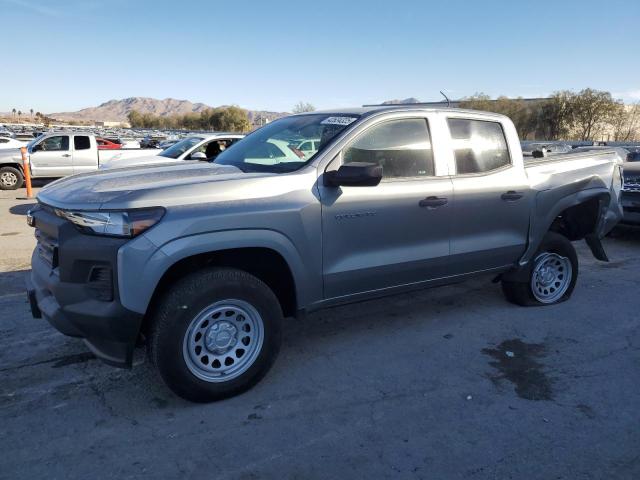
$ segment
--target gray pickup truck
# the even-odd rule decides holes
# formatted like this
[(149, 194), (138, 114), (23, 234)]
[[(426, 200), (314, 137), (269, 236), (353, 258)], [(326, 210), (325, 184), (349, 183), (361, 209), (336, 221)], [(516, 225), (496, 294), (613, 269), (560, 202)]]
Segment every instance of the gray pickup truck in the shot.
[[(135, 346), (144, 343), (163, 380), (178, 395), (194, 401), (210, 401), (230, 396), (250, 388), (266, 374), (279, 352), (283, 319), (333, 305), (349, 303), (418, 288), (448, 284), (486, 273), (501, 281), (507, 299), (519, 305), (551, 305), (569, 298), (577, 281), (578, 261), (571, 242), (585, 239), (597, 259), (608, 260), (599, 240), (620, 220), (621, 160), (616, 152), (602, 151), (535, 159), (525, 165), (516, 131), (509, 118), (491, 113), (415, 106), (388, 106), (313, 113), (286, 117), (259, 129), (218, 156), (214, 163), (150, 165), (83, 174), (56, 181), (41, 190), (28, 218), (38, 240), (27, 285), (33, 317), (44, 317), (63, 334), (82, 338), (95, 355), (113, 365), (130, 367)], [(312, 138), (315, 152), (300, 152), (297, 146)]]

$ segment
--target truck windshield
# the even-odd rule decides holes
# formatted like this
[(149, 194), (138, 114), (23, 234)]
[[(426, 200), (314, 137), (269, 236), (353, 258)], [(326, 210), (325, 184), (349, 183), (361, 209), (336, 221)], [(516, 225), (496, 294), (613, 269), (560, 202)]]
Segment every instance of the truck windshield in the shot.
[(232, 147), (223, 152), (216, 158), (215, 163), (234, 166), (245, 172), (258, 172), (281, 173), (294, 171), (305, 165), (336, 136), (360, 117), (358, 115), (344, 114), (309, 114), (305, 115), (287, 117), (277, 120), (263, 127), (249, 135)]
[(40, 139), (46, 135), (46, 133), (43, 133), (29, 142), (27, 144), (27, 148), (30, 153), (32, 150), (33, 145), (39, 141)]
[(186, 152), (188, 150), (205, 139), (201, 137), (187, 137), (168, 148), (160, 153), (159, 156), (176, 159)]

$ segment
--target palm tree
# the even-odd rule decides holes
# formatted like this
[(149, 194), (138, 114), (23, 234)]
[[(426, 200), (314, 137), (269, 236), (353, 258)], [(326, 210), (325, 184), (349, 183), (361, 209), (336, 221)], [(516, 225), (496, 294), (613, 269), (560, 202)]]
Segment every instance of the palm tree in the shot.
[(17, 112), (18, 116), (19, 120), (20, 120), (22, 113), (22, 111), (20, 110)]
[(33, 118), (34, 111), (32, 107), (30, 110), (31, 119), (32, 118)]
[(12, 110), (12, 116), (15, 117), (16, 111), (16, 110), (14, 107)]

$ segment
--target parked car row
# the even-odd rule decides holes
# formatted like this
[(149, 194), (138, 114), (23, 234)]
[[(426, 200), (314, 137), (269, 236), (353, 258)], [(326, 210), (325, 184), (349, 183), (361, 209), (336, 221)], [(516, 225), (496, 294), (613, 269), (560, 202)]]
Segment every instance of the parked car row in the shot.
[(640, 225), (640, 160), (632, 163), (625, 163), (623, 170), (624, 182), (622, 192), (622, 203), (624, 211), (623, 223), (631, 225)]

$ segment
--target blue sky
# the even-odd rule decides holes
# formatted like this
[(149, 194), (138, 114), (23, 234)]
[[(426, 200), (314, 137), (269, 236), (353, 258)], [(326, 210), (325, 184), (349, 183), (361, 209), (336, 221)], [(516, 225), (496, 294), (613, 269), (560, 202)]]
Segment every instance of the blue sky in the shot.
[(640, 1), (590, 1), (426, 0), (350, 1), (326, 0), (310, 2), (276, 0), (233, 2), (226, 1), (44, 0), (0, 0), (0, 20), (3, 42), (0, 81), (0, 111), (32, 108), (44, 112), (75, 110), (115, 99), (136, 96), (186, 99), (211, 105), (234, 104), (250, 109), (289, 110), (298, 100), (309, 101), (319, 108), (350, 106), (412, 96), (425, 101), (440, 100), (439, 89), (455, 99), (482, 91), (493, 96), (542, 96), (561, 89), (579, 90), (586, 87), (607, 90), (628, 102), (640, 101)]

